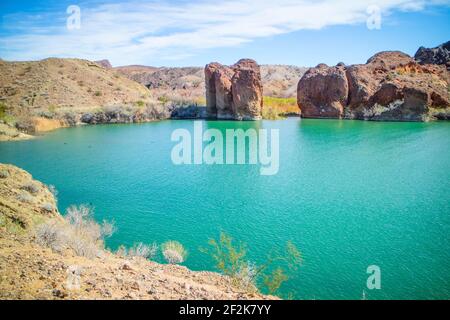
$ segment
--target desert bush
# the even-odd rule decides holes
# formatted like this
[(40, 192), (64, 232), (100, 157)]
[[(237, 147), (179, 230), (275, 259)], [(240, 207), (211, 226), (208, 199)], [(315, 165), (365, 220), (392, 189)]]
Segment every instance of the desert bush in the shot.
[(128, 249), (124, 246), (120, 246), (116, 252), (117, 255), (124, 257), (141, 257), (145, 259), (151, 259), (156, 255), (158, 248), (158, 247), (155, 243), (151, 245), (147, 245), (142, 243), (137, 243), (139, 244), (132, 245), (134, 246)]
[(10, 176), (9, 171), (5, 170), (0, 170), (0, 179), (5, 179), (9, 177)]
[(17, 198), (20, 202), (27, 203), (33, 203), (35, 200), (30, 194), (26, 192), (21, 192), (17, 197)]
[(102, 96), (102, 92), (98, 91), (95, 91), (94, 95), (98, 97), (101, 96)]
[(35, 132), (35, 128), (34, 124), (30, 115), (25, 114), (18, 117), (15, 122), (15, 127), (20, 131), (26, 132), (29, 133), (33, 133)]
[(171, 100), (166, 96), (161, 96), (156, 99), (163, 104), (165, 104)]
[(31, 182), (22, 186), (21, 189), (29, 192), (29, 193), (34, 195), (38, 193), (40, 189), (38, 185), (32, 182)]
[(41, 207), (44, 211), (49, 212), (53, 212), (54, 210), (54, 206), (52, 204), (48, 203), (45, 203), (41, 205)]
[(53, 185), (48, 185), (47, 187), (51, 193), (52, 193), (56, 200), (57, 195), (58, 197), (58, 192), (55, 186)]
[(280, 112), (278, 109), (278, 111), (273, 107), (264, 107), (262, 114), (264, 120), (278, 120), (283, 118), (280, 116)]
[(65, 219), (72, 227), (77, 235), (83, 238), (96, 242), (103, 241), (103, 239), (111, 236), (114, 232), (114, 224), (108, 222), (104, 220), (102, 224), (98, 224), (93, 218), (93, 209), (84, 205), (79, 206), (72, 206), (67, 209), (67, 213)]
[(273, 294), (280, 288), (283, 283), (289, 279), (289, 278), (281, 267), (277, 267), (277, 268), (272, 271), (272, 272), (265, 275), (263, 275), (263, 282), (269, 294)]
[(68, 209), (65, 218), (65, 223), (59, 223), (49, 222), (39, 225), (36, 230), (36, 239), (39, 244), (49, 247), (56, 251), (64, 249), (72, 249), (78, 255), (90, 258), (96, 257), (104, 248), (104, 239), (112, 235), (114, 231), (114, 224), (104, 221), (101, 225), (93, 220), (93, 211), (89, 206), (82, 205), (80, 206), (72, 206)]
[(233, 239), (222, 231), (218, 240), (212, 239), (209, 240), (209, 248), (202, 248), (201, 251), (211, 256), (216, 264), (216, 268), (224, 274), (230, 277), (234, 285), (246, 290), (252, 290), (261, 287), (269, 294), (273, 294), (277, 292), (283, 283), (289, 279), (286, 271), (292, 272), (297, 270), (302, 261), (300, 252), (293, 243), (287, 242), (285, 249), (279, 252), (272, 252), (268, 254), (265, 262), (260, 265), (256, 265), (249, 262), (246, 256), (247, 250), (245, 244), (241, 243), (237, 244), (233, 243)]
[(7, 108), (6, 104), (2, 102), (0, 102), (0, 120), (4, 120), (6, 118), (6, 114)]
[(145, 102), (141, 100), (140, 100), (136, 102), (136, 106), (140, 108), (144, 107), (145, 106)]
[(47, 222), (37, 226), (35, 232), (35, 236), (36, 242), (42, 246), (50, 248), (56, 252), (60, 252), (67, 247), (67, 241), (66, 236), (64, 233), (65, 227), (59, 223), (53, 222)]
[(49, 119), (53, 119), (55, 115), (55, 113), (48, 111), (42, 111), (38, 113), (39, 116)]
[(255, 290), (256, 286), (254, 282), (257, 275), (257, 267), (254, 263), (250, 262), (247, 262), (240, 267), (236, 275), (234, 276), (236, 280), (240, 287), (250, 291)]
[(142, 244), (144, 243), (140, 243), (136, 245), (135, 245), (131, 248), (130, 248), (128, 252), (128, 256), (138, 257), (142, 257), (146, 259), (149, 259), (155, 256), (156, 253), (158, 248), (156, 244), (148, 245)]
[(165, 259), (169, 264), (179, 264), (184, 262), (187, 256), (187, 252), (185, 249), (182, 244), (176, 241), (166, 241), (162, 246), (162, 252)]

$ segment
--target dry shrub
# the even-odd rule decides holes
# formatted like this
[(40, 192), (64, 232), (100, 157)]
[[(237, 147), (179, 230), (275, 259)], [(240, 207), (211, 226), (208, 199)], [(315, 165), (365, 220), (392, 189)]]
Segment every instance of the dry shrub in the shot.
[(93, 210), (87, 206), (81, 205), (80, 207), (74, 206), (68, 208), (64, 223), (56, 223), (52, 221), (44, 223), (38, 226), (35, 233), (36, 241), (40, 244), (59, 252), (64, 249), (72, 249), (78, 255), (90, 258), (94, 258), (98, 256), (104, 248), (104, 239), (112, 235), (114, 231), (114, 224), (104, 221), (99, 225), (93, 218)]
[(168, 241), (162, 245), (162, 252), (165, 259), (169, 264), (179, 264), (184, 262), (187, 256), (187, 252), (185, 249), (182, 244), (176, 241)]
[(147, 245), (142, 243), (137, 243), (139, 244), (136, 244), (132, 247), (128, 249), (124, 246), (120, 246), (117, 251), (116, 254), (123, 257), (140, 257), (146, 259), (151, 259), (156, 255), (158, 248), (157, 244), (155, 243), (151, 245)]
[(34, 195), (38, 193), (39, 191), (39, 186), (36, 184), (32, 182), (31, 182), (22, 186), (21, 189), (29, 192), (29, 193)]

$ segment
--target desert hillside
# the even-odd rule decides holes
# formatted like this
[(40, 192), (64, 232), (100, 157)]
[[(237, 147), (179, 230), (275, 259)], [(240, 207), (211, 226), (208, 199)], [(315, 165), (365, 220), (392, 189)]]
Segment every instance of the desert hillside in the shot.
[(274, 297), (260, 295), (256, 292), (237, 288), (229, 278), (210, 272), (193, 272), (183, 266), (157, 263), (148, 260), (136, 253), (121, 254), (108, 251), (100, 241), (92, 242), (91, 233), (97, 232), (98, 226), (90, 221), (86, 224), (81, 224), (78, 220), (76, 227), (70, 226), (67, 217), (63, 218), (58, 211), (55, 197), (52, 192), (53, 188), (34, 180), (30, 174), (14, 166), (0, 164), (0, 299), (167, 299), (269, 299)]
[(152, 98), (150, 89), (122, 75), (114, 70), (86, 60), (49, 58), (41, 61), (21, 62), (14, 62), (0, 61), (0, 140), (14, 140), (28, 137), (22, 134), (47, 131), (66, 126), (70, 126), (81, 123), (102, 123), (135, 122), (149, 121), (170, 116), (165, 110), (163, 104)]
[(41, 61), (25, 62), (0, 62), (0, 99), (8, 105), (14, 106), (35, 111), (46, 111), (50, 108), (98, 108), (106, 105), (123, 104), (132, 104), (141, 101), (148, 101), (150, 94), (149, 90), (143, 86), (122, 76), (113, 70), (104, 68), (97, 64), (86, 60), (49, 58)]
[[(205, 87), (205, 80), (204, 69), (200, 67), (166, 68), (159, 68), (143, 66), (122, 66), (122, 67), (113, 68), (125, 76), (146, 86), (154, 91), (156, 96), (178, 97), (180, 99), (190, 99), (193, 101), (204, 99)], [(296, 96), (296, 89), (298, 81), (308, 69), (302, 67), (283, 65), (261, 65), (261, 73), (264, 89), (264, 95), (279, 98), (288, 98)]]

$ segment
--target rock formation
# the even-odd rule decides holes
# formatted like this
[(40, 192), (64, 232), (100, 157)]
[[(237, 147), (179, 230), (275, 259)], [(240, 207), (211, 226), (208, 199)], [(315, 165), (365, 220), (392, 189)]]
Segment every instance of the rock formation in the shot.
[(348, 84), (345, 73), (345, 69), (343, 66), (329, 67), (323, 63), (314, 68), (310, 69), (303, 77), (299, 83), (298, 90), (298, 102), (301, 107), (301, 110), (304, 117), (340, 118), (343, 116), (344, 108), (348, 99)]
[(450, 97), (449, 92), (450, 76), (445, 66), (418, 63), (411, 57), (401, 52), (380, 52), (368, 60), (366, 64), (346, 66), (342, 64), (332, 67), (323, 64), (311, 69), (303, 76), (298, 85), (298, 103), (304, 118), (340, 118), (370, 120), (399, 121), (424, 121), (436, 119), (450, 119)]
[(420, 47), (415, 55), (415, 59), (421, 64), (431, 64), (446, 65), (448, 70), (450, 67), (450, 41), (449, 41), (435, 48), (428, 48)]
[(209, 118), (244, 120), (257, 120), (261, 119), (262, 108), (263, 104), (262, 85), (260, 68), (254, 60), (246, 59), (242, 59), (232, 66), (224, 66), (218, 63), (214, 63), (208, 64), (205, 68), (205, 85), (207, 108), (207, 114)]

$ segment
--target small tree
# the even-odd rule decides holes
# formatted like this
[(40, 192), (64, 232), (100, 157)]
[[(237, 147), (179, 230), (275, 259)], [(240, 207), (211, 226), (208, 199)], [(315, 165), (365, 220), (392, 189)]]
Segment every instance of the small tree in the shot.
[(217, 267), (222, 273), (231, 277), (233, 284), (248, 290), (257, 287), (262, 284), (269, 294), (273, 294), (277, 292), (283, 283), (289, 279), (286, 271), (292, 272), (298, 269), (302, 262), (301, 253), (291, 241), (287, 242), (285, 250), (281, 252), (273, 252), (269, 254), (265, 262), (258, 266), (249, 262), (246, 257), (246, 248), (245, 244), (240, 243), (236, 246), (233, 242), (232, 238), (223, 232), (221, 232), (218, 242), (214, 239), (209, 240), (209, 248), (201, 248), (201, 251), (211, 256), (215, 262)]

